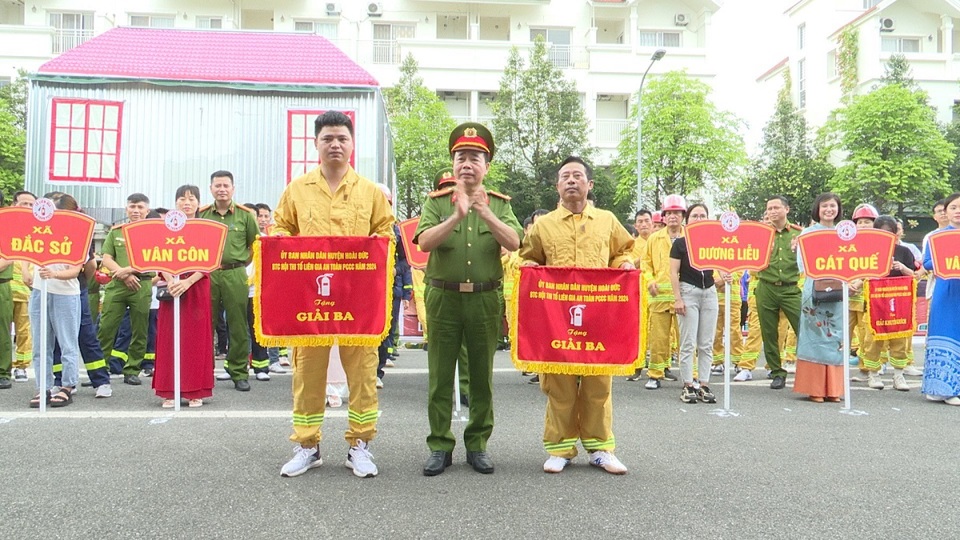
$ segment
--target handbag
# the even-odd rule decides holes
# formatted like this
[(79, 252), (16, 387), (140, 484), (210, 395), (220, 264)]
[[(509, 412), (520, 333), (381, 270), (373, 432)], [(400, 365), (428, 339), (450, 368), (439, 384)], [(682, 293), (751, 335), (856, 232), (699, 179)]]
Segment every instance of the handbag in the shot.
[(166, 284), (157, 286), (156, 297), (157, 301), (172, 301), (175, 297), (170, 293)]
[(813, 299), (814, 303), (833, 303), (842, 301), (842, 283), (840, 280), (831, 278), (820, 279), (814, 280), (813, 291)]

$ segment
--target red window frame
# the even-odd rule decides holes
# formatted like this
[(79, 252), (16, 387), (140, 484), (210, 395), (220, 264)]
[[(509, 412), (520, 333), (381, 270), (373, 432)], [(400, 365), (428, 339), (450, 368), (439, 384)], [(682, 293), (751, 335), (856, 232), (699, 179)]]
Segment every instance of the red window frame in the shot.
[[(51, 106), (49, 161), (49, 172), (48, 177), (50, 181), (93, 183), (100, 184), (120, 184), (119, 169), (120, 165), (123, 116), (123, 102), (117, 101), (64, 98), (53, 98)], [(108, 109), (116, 109), (116, 125), (107, 126)], [(111, 160), (113, 164), (112, 175), (104, 175), (104, 162)], [(57, 123), (63, 118), (57, 113), (65, 107), (69, 109), (65, 114), (66, 123)], [(112, 135), (115, 141), (110, 152), (104, 144)], [(94, 113), (100, 107), (99, 118)]]
[[(328, 110), (326, 109), (287, 109), (287, 123), (286, 136), (287, 142), (286, 165), (286, 182), (288, 183), (295, 178), (310, 171), (313, 167), (319, 164), (319, 157), (316, 151), (314, 129), (314, 119)], [(303, 129), (296, 133), (294, 131), (294, 122), (297, 117), (304, 117)], [(354, 130), (356, 134), (356, 111), (341, 111), (350, 118), (354, 125)], [(356, 138), (354, 135), (354, 150), (350, 158), (350, 165), (355, 168), (356, 146)], [(304, 159), (293, 159), (296, 151), (298, 156), (303, 156)]]

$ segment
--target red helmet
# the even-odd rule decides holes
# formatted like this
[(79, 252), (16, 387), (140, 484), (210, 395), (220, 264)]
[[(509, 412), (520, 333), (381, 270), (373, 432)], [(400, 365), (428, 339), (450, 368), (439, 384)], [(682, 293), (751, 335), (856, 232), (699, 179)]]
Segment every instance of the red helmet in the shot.
[(661, 210), (664, 212), (671, 211), (677, 211), (686, 212), (686, 201), (681, 195), (674, 194), (665, 196)]
[(99, 270), (95, 271), (95, 279), (99, 284), (104, 285), (108, 284), (112, 280), (110, 275)]
[(662, 214), (660, 211), (653, 211), (651, 215), (652, 224), (653, 223), (663, 223), (663, 219)]
[(866, 203), (864, 203), (857, 206), (853, 212), (852, 219), (855, 221), (862, 218), (867, 218), (875, 220), (879, 217), (879, 213), (874, 206)]

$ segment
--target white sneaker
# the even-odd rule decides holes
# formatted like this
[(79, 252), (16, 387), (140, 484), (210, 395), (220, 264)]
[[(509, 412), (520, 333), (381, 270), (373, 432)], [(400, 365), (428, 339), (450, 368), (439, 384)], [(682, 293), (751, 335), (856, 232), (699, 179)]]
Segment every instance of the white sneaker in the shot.
[(280, 366), (288, 367), (291, 365), (290, 362), (289, 358), (286, 356), (282, 356), (280, 357), (279, 358), (279, 362)]
[(893, 378), (893, 386), (895, 390), (902, 391), (909, 391), (910, 387), (906, 381), (902, 373), (896, 373)]
[(939, 396), (930, 394), (925, 394), (925, 398), (930, 401), (938, 402), (942, 402), (946, 400), (947, 398), (943, 396)]
[(923, 369), (912, 365), (910, 365), (903, 369), (903, 374), (907, 376), (914, 376), (918, 377), (923, 376)]
[(384, 384), (381, 378), (378, 377), (376, 383), (376, 387), (377, 389), (381, 389), (384, 388)]
[(784, 370), (788, 373), (791, 374), (795, 374), (796, 372), (796, 363), (794, 362), (785, 362), (783, 365)]
[(714, 374), (722, 375), (724, 371), (724, 364), (717, 364), (712, 366), (711, 367), (711, 373)]
[(27, 382), (28, 378), (26, 370), (18, 368), (13, 370), (13, 374), (14, 382)]
[(313, 468), (318, 467), (322, 465), (322, 460), (320, 456), (318, 447), (304, 448), (297, 444), (294, 449), (294, 457), (281, 467), (281, 477), (293, 477), (298, 476)]
[(753, 379), (751, 370), (741, 369), (736, 375), (732, 380), (736, 382), (741, 382), (750, 381)]
[(562, 472), (565, 467), (570, 461), (569, 459), (557, 456), (550, 456), (546, 461), (543, 466), (544, 472), (549, 473), (557, 473)]
[(278, 363), (272, 363), (269, 365), (268, 372), (273, 373), (284, 374), (289, 373), (289, 370), (284, 367)]
[(340, 395), (336, 394), (330, 394), (327, 398), (327, 403), (329, 407), (335, 408), (339, 408), (342, 404), (342, 399)]
[(885, 387), (883, 382), (880, 378), (880, 374), (877, 372), (870, 372), (868, 376), (868, 386), (869, 388), (882, 390)]
[(98, 398), (107, 398), (112, 397), (112, 388), (110, 384), (105, 384), (96, 388), (95, 397)]
[(373, 457), (364, 441), (357, 441), (357, 444), (349, 449), (348, 456), (345, 466), (353, 470), (354, 475), (361, 478), (369, 478), (377, 476), (378, 470), (372, 459)]
[(391, 367), (389, 368), (395, 367), (395, 365), (394, 361), (388, 358), (385, 361), (384, 367)]
[(270, 375), (267, 373), (261, 372), (257, 372), (255, 378), (259, 381), (270, 381)]
[(654, 379), (650, 378), (645, 384), (644, 387), (647, 389), (658, 389), (661, 387), (661, 383), (659, 379)]
[(216, 380), (223, 381), (231, 380), (231, 375), (227, 372), (223, 372), (216, 375)]
[(955, 406), (960, 406), (960, 396), (954, 396), (943, 400), (945, 404)]
[(627, 473), (627, 468), (611, 453), (604, 451), (597, 451), (590, 453), (590, 464), (603, 469), (608, 473), (620, 475)]
[(858, 370), (858, 375), (852, 375), (850, 379), (853, 382), (867, 382), (869, 379), (869, 372), (864, 370)]

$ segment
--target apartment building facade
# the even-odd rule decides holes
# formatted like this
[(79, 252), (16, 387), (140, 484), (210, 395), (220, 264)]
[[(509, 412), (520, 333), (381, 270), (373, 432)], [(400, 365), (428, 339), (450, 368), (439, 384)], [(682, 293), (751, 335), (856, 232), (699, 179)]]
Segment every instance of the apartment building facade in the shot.
[(402, 0), (317, 2), (310, 0), (22, 0), (0, 0), (0, 78), (15, 78), (17, 69), (36, 70), (42, 63), (106, 30), (120, 26), (138, 26), (211, 30), (253, 30), (314, 33), (327, 37), (387, 88), (398, 81), (400, 63), (409, 52), (417, 59), (425, 84), (436, 91), (456, 119), (486, 121), (491, 118), (490, 102), (496, 94), (509, 51), (516, 46), (524, 57), (539, 35), (548, 43), (550, 60), (577, 84), (592, 131), (591, 140), (600, 151), (598, 162), (602, 165), (611, 162), (622, 130), (628, 126), (629, 106), (656, 49), (666, 49), (666, 56), (652, 67), (650, 75), (683, 68), (690, 75), (710, 82), (716, 73), (708, 55), (713, 37), (712, 16), (721, 7), (713, 0)]

